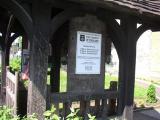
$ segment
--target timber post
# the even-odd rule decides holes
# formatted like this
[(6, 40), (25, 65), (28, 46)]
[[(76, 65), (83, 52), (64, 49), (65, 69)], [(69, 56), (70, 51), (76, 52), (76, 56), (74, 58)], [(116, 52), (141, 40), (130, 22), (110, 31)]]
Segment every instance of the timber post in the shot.
[(1, 60), (2, 70), (1, 83), (1, 91), (3, 103), (5, 100), (5, 91), (6, 79), (5, 81), (6, 77), (6, 62), (5, 60), (6, 56), (5, 58), (6, 54), (6, 49), (4, 48), (2, 48), (1, 55)]
[(124, 97), (120, 96), (121, 101), (124, 101), (123, 104), (121, 103), (118, 104), (122, 104), (123, 115), (122, 118), (128, 120), (133, 120), (133, 108), (134, 92), (135, 74), (136, 55), (136, 41), (138, 41), (134, 38), (136, 38), (136, 30), (137, 24), (135, 20), (131, 17), (125, 17), (122, 21), (121, 28), (122, 26), (123, 31), (125, 34), (125, 39), (121, 40), (122, 44), (122, 55), (120, 58), (119, 65), (120, 63), (119, 72), (120, 70), (119, 77), (119, 78), (121, 82), (119, 90), (120, 90), (120, 95), (124, 94)]
[[(109, 115), (113, 115), (117, 112), (116, 105), (116, 99), (111, 99), (107, 102), (109, 102), (108, 105), (109, 103), (108, 107), (109, 105), (109, 112), (108, 110)], [(117, 91), (117, 81), (111, 81), (110, 84), (110, 90)]]
[[(52, 46), (52, 52), (51, 59), (50, 63), (51, 61), (51, 66), (50, 79), (51, 91), (52, 93), (56, 92), (60, 92), (60, 73), (61, 61), (61, 57), (63, 56), (67, 56), (67, 51), (68, 53), (67, 46), (68, 45), (64, 46), (69, 41), (65, 38), (68, 38), (68, 22), (66, 22), (59, 28), (57, 28), (57, 31), (54, 33), (50, 33), (54, 36), (51, 36), (51, 40), (50, 42)], [(50, 27), (53, 27), (55, 30), (54, 26), (55, 26), (57, 25), (55, 24), (51, 24), (54, 25)], [(56, 21), (54, 22), (56, 23)], [(52, 30), (51, 32), (53, 32)]]
[(4, 29), (2, 33), (1, 44), (2, 48), (1, 57), (2, 73), (1, 81), (2, 79), (1, 87), (1, 91), (3, 100), (5, 100), (5, 94), (4, 90), (5, 92), (4, 88), (6, 87), (6, 66), (10, 65), (9, 64), (9, 61), (10, 49), (12, 42), (16, 39), (14, 34), (12, 37), (11, 34), (11, 29), (14, 23), (14, 19), (13, 15), (10, 15), (9, 21), (7, 22), (6, 26), (5, 26), (5, 22), (3, 23), (5, 27), (7, 28), (5, 29)]
[(51, 6), (41, 1), (35, 0), (33, 3), (32, 9), (33, 17), (33, 36), (32, 40), (30, 40), (31, 45), (30, 54), (30, 62), (29, 70), (30, 74), (29, 75), (30, 79), (28, 95), (28, 114), (36, 113), (38, 115), (38, 119), (41, 120), (43, 120), (43, 114), (46, 109), (46, 103), (47, 87), (46, 82), (47, 84), (47, 74), (48, 62), (49, 44), (49, 40), (51, 16)]
[(4, 33), (1, 34), (3, 35), (1, 40), (3, 41), (2, 44), (1, 59), (2, 70), (1, 83), (1, 88), (2, 100), (5, 101), (5, 94), (6, 80), (6, 38), (5, 40), (6, 35), (5, 37), (6, 33), (5, 31)]
[(51, 66), (50, 78), (51, 92), (59, 92), (60, 90), (60, 70), (61, 60), (60, 62), (61, 58), (61, 47), (57, 42), (55, 43), (53, 43), (52, 46), (52, 52), (51, 61), (52, 59), (51, 63), (52, 61)]

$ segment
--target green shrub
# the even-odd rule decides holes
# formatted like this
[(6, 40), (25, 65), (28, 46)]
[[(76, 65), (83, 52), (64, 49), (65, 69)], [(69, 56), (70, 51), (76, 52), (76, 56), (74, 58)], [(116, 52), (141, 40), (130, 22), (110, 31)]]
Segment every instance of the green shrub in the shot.
[[(23, 118), (21, 118), (18, 116), (13, 116), (12, 114), (12, 110), (8, 108), (5, 106), (0, 106), (0, 120), (38, 120), (35, 114), (27, 116), (28, 117), (24, 116)], [(45, 118), (45, 120), (58, 120), (62, 119), (56, 114), (55, 115), (56, 108), (52, 105), (51, 109), (44, 112), (44, 114), (43, 114)], [(63, 118), (63, 120), (65, 119), (66, 120), (83, 120), (83, 117), (81, 117), (77, 115), (79, 111), (79, 109), (76, 109), (70, 108), (71, 112), (66, 118)], [(91, 120), (96, 120), (96, 117), (94, 116), (90, 116), (92, 115), (88, 114), (88, 119)]]
[(12, 110), (5, 106), (0, 106), (0, 120), (39, 120), (37, 119), (35, 114), (27, 116), (27, 117), (20, 118), (19, 116), (13, 116), (12, 114)]
[(15, 72), (16, 71), (20, 71), (21, 67), (21, 58), (17, 57), (12, 59), (11, 58), (10, 64), (11, 70)]
[(89, 114), (88, 115), (89, 120), (96, 120), (96, 116), (91, 116), (93, 115)]
[(156, 103), (157, 102), (156, 95), (156, 90), (155, 86), (151, 84), (148, 88), (147, 91), (147, 98), (146, 102), (151, 103)]
[(9, 109), (5, 106), (0, 106), (0, 120), (11, 120), (13, 117), (11, 113), (11, 109)]
[(51, 110), (49, 110), (45, 111), (43, 115), (44, 115), (45, 119), (46, 120), (60, 120), (60, 117), (59, 116), (55, 114), (56, 109), (53, 104), (51, 107)]
[(26, 118), (26, 116), (21, 119), (22, 120), (38, 120), (36, 116), (36, 114), (31, 114), (33, 115), (28, 115)]
[[(12, 114), (12, 110), (5, 106), (0, 106), (0, 120), (20, 120), (20, 117), (18, 116), (13, 116)], [(23, 119), (22, 118), (22, 120), (23, 120)]]
[(70, 108), (71, 112), (66, 118), (66, 120), (83, 120), (83, 118), (77, 115), (79, 111), (79, 109), (74, 110), (76, 109), (72, 108)]
[(29, 84), (29, 80), (24, 80), (22, 81), (21, 81), (23, 86), (27, 89), (28, 89)]

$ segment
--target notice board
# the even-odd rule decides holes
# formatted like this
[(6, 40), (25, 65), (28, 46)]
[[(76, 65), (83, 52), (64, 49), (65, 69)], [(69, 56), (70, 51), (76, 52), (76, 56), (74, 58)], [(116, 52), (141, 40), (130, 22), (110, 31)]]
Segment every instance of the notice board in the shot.
[(101, 46), (102, 36), (101, 34), (88, 32), (77, 31), (77, 38), (76, 55), (76, 66), (75, 73), (78, 74), (100, 74), (101, 58)]

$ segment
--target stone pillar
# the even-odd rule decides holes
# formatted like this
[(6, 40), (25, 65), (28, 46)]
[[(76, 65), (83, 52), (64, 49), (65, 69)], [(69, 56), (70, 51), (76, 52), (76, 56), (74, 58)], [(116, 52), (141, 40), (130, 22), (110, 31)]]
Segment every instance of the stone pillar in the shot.
[[(106, 33), (106, 29), (105, 24), (101, 21), (95, 16), (89, 15), (88, 14), (83, 17), (77, 17), (72, 19), (70, 23), (69, 43), (68, 58), (68, 72), (67, 70), (68, 78), (67, 87), (68, 91), (77, 92), (77, 93), (84, 92), (101, 92), (104, 90), (105, 64), (105, 47)], [(97, 54), (93, 44), (87, 43), (87, 40), (89, 42), (88, 38), (84, 38), (87, 36), (88, 35), (81, 35), (77, 37), (78, 33), (78, 31), (83, 32), (87, 32), (86, 34), (91, 33), (101, 35), (101, 47), (98, 51), (100, 52), (100, 60), (101, 61), (97, 62), (96, 61), (97, 58), (89, 59), (87, 57), (83, 64), (81, 65), (85, 64), (88, 71), (92, 70), (92, 65), (95, 64), (97, 65), (100, 64), (98, 69), (100, 69), (100, 72), (95, 74), (85, 73), (76, 73), (76, 58), (77, 44), (77, 38), (82, 40), (79, 40), (82, 42), (83, 40), (88, 44), (85, 45), (87, 46), (83, 45), (83, 48), (85, 48), (81, 51), (84, 56), (86, 56), (83, 54)], [(81, 68), (79, 67), (84, 67), (80, 65), (77, 69), (77, 70)], [(95, 39), (91, 37), (89, 39), (94, 40)], [(98, 41), (97, 43), (94, 44), (98, 44)]]
[(40, 3), (39, 0), (34, 0), (32, 7), (33, 25), (33, 37), (31, 41), (30, 39), (31, 44), (30, 55), (30, 60), (29, 73), (30, 81), (28, 89), (28, 109), (27, 107), (28, 114), (31, 114), (36, 113), (38, 116), (38, 120), (43, 120), (43, 114), (46, 109), (46, 104), (47, 86), (46, 87), (47, 79), (47, 72), (48, 64), (49, 44), (49, 34), (50, 30), (51, 12), (51, 6), (41, 1)]

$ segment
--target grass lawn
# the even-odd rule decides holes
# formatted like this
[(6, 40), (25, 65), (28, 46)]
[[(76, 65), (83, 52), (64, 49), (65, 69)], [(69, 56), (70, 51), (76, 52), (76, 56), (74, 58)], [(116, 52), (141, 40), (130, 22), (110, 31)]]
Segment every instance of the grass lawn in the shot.
[(135, 89), (134, 93), (135, 99), (146, 99), (146, 95), (147, 89), (141, 86), (136, 83), (135, 85)]
[[(60, 72), (60, 90), (61, 92), (65, 92), (67, 89), (67, 75), (66, 71), (62, 70)], [(142, 87), (137, 84), (135, 84), (135, 90), (134, 95), (136, 99), (145, 99), (146, 97), (146, 89)], [(110, 81), (117, 81), (118, 78), (114, 76), (110, 76), (110, 75), (106, 73), (105, 76), (105, 89), (108, 89), (110, 84)], [(49, 81), (49, 78), (48, 76), (48, 80)], [(50, 83), (48, 82), (48, 84)]]
[[(141, 86), (136, 83), (135, 85), (134, 96), (135, 99), (144, 99), (145, 101), (146, 97), (146, 93), (147, 89)], [(106, 76), (105, 79), (105, 89), (108, 89), (110, 84), (110, 81), (116, 81), (119, 79), (115, 76), (111, 76), (108, 74), (104, 75)]]
[(105, 89), (108, 89), (110, 85), (110, 81), (117, 81), (119, 79), (115, 76), (110, 76), (110, 75), (106, 73), (105, 76)]
[(60, 91), (62, 92), (66, 92), (67, 88), (67, 72), (63, 70), (61, 70), (60, 73)]

